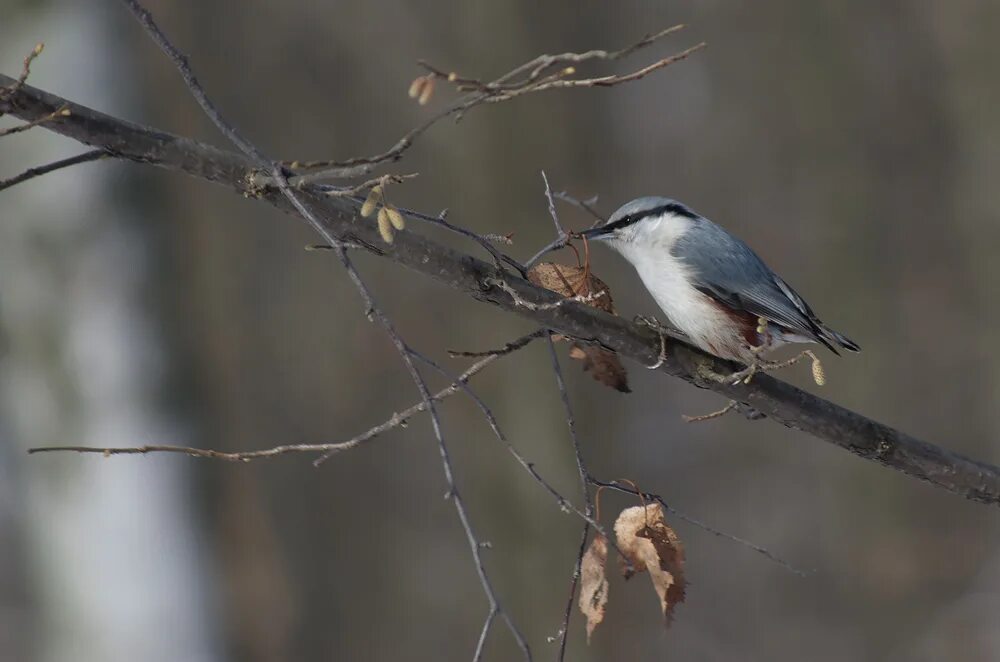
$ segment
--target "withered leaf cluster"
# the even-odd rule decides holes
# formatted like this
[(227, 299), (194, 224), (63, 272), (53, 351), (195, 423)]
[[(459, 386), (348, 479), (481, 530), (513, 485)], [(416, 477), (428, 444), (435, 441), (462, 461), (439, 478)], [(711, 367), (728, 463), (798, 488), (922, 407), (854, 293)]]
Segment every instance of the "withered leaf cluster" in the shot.
[[(608, 286), (591, 272), (587, 267), (571, 266), (552, 263), (540, 263), (528, 270), (528, 278), (532, 283), (555, 292), (565, 297), (578, 297), (586, 304), (617, 316)], [(583, 362), (584, 370), (590, 372), (594, 379), (621, 392), (630, 392), (626, 370), (615, 352), (596, 345), (585, 345), (572, 340), (569, 356)]]
[[(672, 621), (674, 607), (685, 599), (684, 556), (683, 545), (676, 534), (666, 523), (662, 507), (656, 503), (624, 509), (613, 526), (618, 547), (628, 563), (622, 570), (626, 579), (644, 571), (648, 574), (659, 599), (666, 626)], [(608, 582), (606, 573), (608, 542), (604, 536), (597, 534), (583, 556), (581, 564), (579, 608), (587, 620), (588, 644), (594, 628), (603, 620), (608, 597)]]

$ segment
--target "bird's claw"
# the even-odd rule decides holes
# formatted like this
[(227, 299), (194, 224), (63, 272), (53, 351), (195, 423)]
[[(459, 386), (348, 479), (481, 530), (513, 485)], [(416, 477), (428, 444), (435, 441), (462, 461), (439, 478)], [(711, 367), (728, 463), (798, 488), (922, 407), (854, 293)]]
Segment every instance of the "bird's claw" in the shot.
[(749, 384), (754, 375), (760, 372), (766, 372), (785, 368), (795, 364), (806, 357), (812, 361), (812, 372), (815, 383), (820, 386), (824, 385), (826, 380), (824, 371), (818, 357), (810, 350), (805, 350), (790, 359), (779, 361), (769, 361), (758, 358), (763, 347), (751, 347), (753, 354), (753, 359), (747, 367), (728, 376), (727, 380), (733, 385), (744, 384)]
[(640, 315), (635, 315), (634, 323), (649, 327), (658, 333), (660, 344), (660, 350), (657, 360), (654, 364), (645, 366), (647, 369), (654, 370), (660, 368), (667, 359), (666, 346), (666, 335), (665, 331), (666, 327), (659, 322), (655, 317), (648, 317)]

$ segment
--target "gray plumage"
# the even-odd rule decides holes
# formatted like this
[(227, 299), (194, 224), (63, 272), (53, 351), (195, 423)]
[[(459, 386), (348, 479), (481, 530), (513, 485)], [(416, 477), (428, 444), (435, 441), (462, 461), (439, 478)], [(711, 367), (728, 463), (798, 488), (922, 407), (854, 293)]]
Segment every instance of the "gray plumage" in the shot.
[(853, 351), (860, 349), (855, 343), (824, 325), (802, 298), (763, 262), (761, 258), (744, 242), (713, 222), (697, 215), (687, 232), (674, 245), (672, 253), (692, 268), (698, 276), (694, 284), (697, 289), (736, 310), (744, 310), (794, 332), (822, 343), (837, 354), (834, 344)]
[(746, 348), (736, 348), (731, 336), (740, 330), (725, 331), (710, 325), (719, 323), (711, 308), (698, 302), (695, 290), (735, 314), (763, 318), (776, 327), (775, 332), (761, 337), (759, 342), (772, 347), (787, 342), (821, 342), (836, 353), (835, 345), (855, 352), (860, 350), (854, 342), (826, 326), (799, 295), (764, 263), (748, 245), (725, 230), (677, 201), (662, 197), (650, 196), (631, 201), (614, 213), (605, 225), (583, 233), (588, 237), (604, 240), (632, 262), (660, 305), (672, 320), (701, 345), (721, 355), (746, 359)]

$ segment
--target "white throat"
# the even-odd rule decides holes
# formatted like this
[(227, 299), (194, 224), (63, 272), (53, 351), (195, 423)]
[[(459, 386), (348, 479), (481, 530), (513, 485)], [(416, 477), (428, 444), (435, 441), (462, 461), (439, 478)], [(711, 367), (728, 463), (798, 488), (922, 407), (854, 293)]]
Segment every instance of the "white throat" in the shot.
[(691, 285), (692, 280), (689, 267), (671, 253), (675, 244), (690, 228), (695, 221), (681, 216), (666, 214), (659, 217), (640, 221), (626, 240), (614, 240), (607, 242), (632, 264), (646, 287), (673, 326), (688, 335), (695, 344), (705, 350), (718, 355), (724, 346), (732, 345), (732, 321), (706, 296)]

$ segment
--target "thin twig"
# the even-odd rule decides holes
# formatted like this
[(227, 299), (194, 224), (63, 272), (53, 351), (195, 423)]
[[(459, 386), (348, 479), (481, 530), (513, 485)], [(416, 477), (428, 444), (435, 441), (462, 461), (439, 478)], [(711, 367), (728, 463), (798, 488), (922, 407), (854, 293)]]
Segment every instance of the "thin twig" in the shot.
[(577, 207), (585, 211), (595, 219), (595, 224), (600, 224), (605, 222), (606, 218), (596, 211), (594, 207), (598, 200), (598, 196), (595, 195), (588, 199), (582, 200), (570, 195), (564, 191), (554, 193), (554, 197)]
[(0, 191), (22, 183), (29, 180), (52, 172), (60, 169), (88, 162), (110, 157), (111, 156), (105, 149), (97, 149), (44, 165), (31, 168), (9, 179), (0, 181)]
[(590, 293), (586, 295), (576, 295), (571, 297), (567, 297), (551, 303), (536, 303), (528, 301), (519, 295), (509, 284), (502, 280), (491, 277), (483, 280), (485, 284), (494, 286), (508, 294), (517, 306), (525, 308), (532, 311), (540, 311), (556, 309), (568, 303), (579, 303), (588, 304), (608, 294), (607, 290), (601, 290)]
[(35, 127), (59, 118), (69, 116), (71, 112), (67, 106), (63, 106), (45, 116), (30, 121), (24, 124), (18, 125), (4, 129), (0, 129), (0, 138), (11, 135), (23, 132)]
[(546, 173), (543, 169), (541, 172), (544, 184), (544, 192), (547, 202), (550, 215), (555, 227), (558, 237), (568, 237), (568, 233), (564, 229), (558, 217), (552, 193)]
[(419, 173), (410, 173), (408, 174), (391, 174), (373, 178), (352, 187), (331, 187), (323, 192), (332, 197), (354, 197), (377, 186), (384, 186), (390, 183), (400, 183), (406, 180), (417, 177)]
[[(589, 472), (585, 465), (576, 429), (575, 420), (551, 332), (547, 340), (553, 370), (566, 416), (566, 420), (572, 443), (588, 517), (593, 515), (593, 503), (589, 490)], [(559, 662), (564, 660), (566, 643), (573, 600), (577, 587), (590, 524), (592, 520), (588, 518), (583, 528), (581, 544), (577, 554), (571, 578), (569, 593), (562, 626), (559, 631), (560, 645), (558, 658)], [(631, 563), (621, 552), (616, 542), (605, 533), (598, 524), (595, 528), (613, 545), (628, 568), (631, 568)]]
[[(491, 82), (481, 82), (474, 79), (462, 78), (421, 62), (421, 66), (430, 71), (431, 75), (454, 83), (460, 92), (470, 92), (405, 134), (392, 147), (376, 155), (343, 160), (299, 161), (285, 163), (302, 169), (318, 171), (298, 175), (292, 180), (295, 185), (300, 181), (309, 182), (333, 177), (356, 176), (365, 174), (379, 164), (398, 160), (424, 132), (442, 120), (454, 116), (460, 116), (470, 109), (481, 104), (502, 102), (526, 94), (550, 89), (610, 86), (635, 80), (685, 58), (705, 45), (700, 44), (675, 55), (658, 61), (628, 74), (578, 79), (567, 78), (576, 71), (571, 67), (545, 77), (542, 73), (556, 66), (568, 64), (577, 64), (596, 59), (613, 61), (626, 56), (682, 28), (678, 25), (647, 36), (618, 51), (593, 50), (582, 53), (565, 53), (557, 55), (543, 55), (521, 65)], [(515, 80), (523, 74), (528, 74), (523, 78)]]
[[(105, 456), (135, 454), (147, 454), (159, 452), (185, 454), (193, 457), (218, 459), (237, 462), (248, 462), (256, 459), (269, 458), (292, 453), (313, 453), (320, 452), (325, 454), (313, 462), (317, 466), (335, 453), (351, 449), (399, 426), (405, 426), (412, 417), (427, 409), (426, 403), (421, 401), (393, 415), (387, 420), (348, 440), (334, 443), (288, 444), (255, 451), (225, 452), (216, 450), (172, 445), (148, 445), (133, 447), (99, 447), (77, 446), (39, 447), (29, 449), (28, 453), (59, 452), (71, 452), (101, 454)], [(435, 394), (432, 400), (441, 401), (460, 391), (459, 384), (466, 382), (496, 360), (540, 337), (539, 331), (509, 343), (514, 348), (509, 351), (484, 354), (485, 358), (475, 363), (455, 378), (455, 382)]]
[(570, 235), (566, 232), (558, 218), (553, 197), (546, 174), (544, 170), (541, 172), (545, 187), (544, 191), (547, 201), (549, 212), (555, 226), (557, 237), (552, 241), (541, 249), (526, 262), (525, 266), (528, 270), (535, 265), (542, 257), (550, 252), (556, 251), (569, 245), (570, 239)]
[(721, 417), (738, 407), (740, 403), (734, 400), (730, 400), (725, 406), (720, 409), (706, 414), (692, 416), (686, 415), (682, 415), (682, 419), (686, 422), (691, 423), (702, 422)]
[(546, 330), (540, 329), (517, 340), (510, 342), (499, 348), (485, 351), (479, 351), (475, 352), (469, 351), (448, 350), (449, 355), (453, 357), (469, 357), (492, 356), (500, 356), (508, 354), (521, 348), (527, 344), (532, 340), (539, 338), (547, 334)]
[[(571, 512), (577, 515), (589, 526), (593, 526), (603, 535), (607, 536), (607, 532), (594, 518), (589, 503), (586, 512), (582, 511), (560, 493), (536, 470), (533, 462), (528, 461), (506, 437), (500, 428), (498, 422), (490, 409), (485, 403), (464, 381), (456, 380), (442, 367), (431, 359), (411, 349), (411, 354), (448, 378), (454, 380), (458, 387), (465, 391), (479, 408), (484, 415), (496, 437), (514, 458), (555, 500), (558, 506), (565, 512)], [(616, 543), (612, 542), (614, 548), (622, 558), (626, 558), (623, 552)], [(584, 493), (585, 498), (589, 501), (589, 494)], [(531, 339), (539, 336), (531, 334)], [(518, 340), (510, 344), (518, 344)], [(542, 335), (548, 335), (547, 331)]]
[(226, 138), (242, 152), (258, 162), (262, 166), (271, 163), (256, 146), (244, 137), (231, 125), (227, 122), (209, 98), (190, 67), (187, 56), (177, 49), (160, 29), (149, 12), (136, 0), (122, 0), (147, 33), (172, 62), (184, 81), (187, 88), (204, 112)]
[[(3, 101), (17, 93), (25, 84), (30, 74), (30, 68), (33, 60), (41, 54), (44, 48), (44, 43), (39, 42), (25, 58), (23, 62), (22, 71), (20, 75), (11, 85), (0, 87), (0, 101)], [(0, 116), (2, 116), (3, 112), (0, 112)]]

